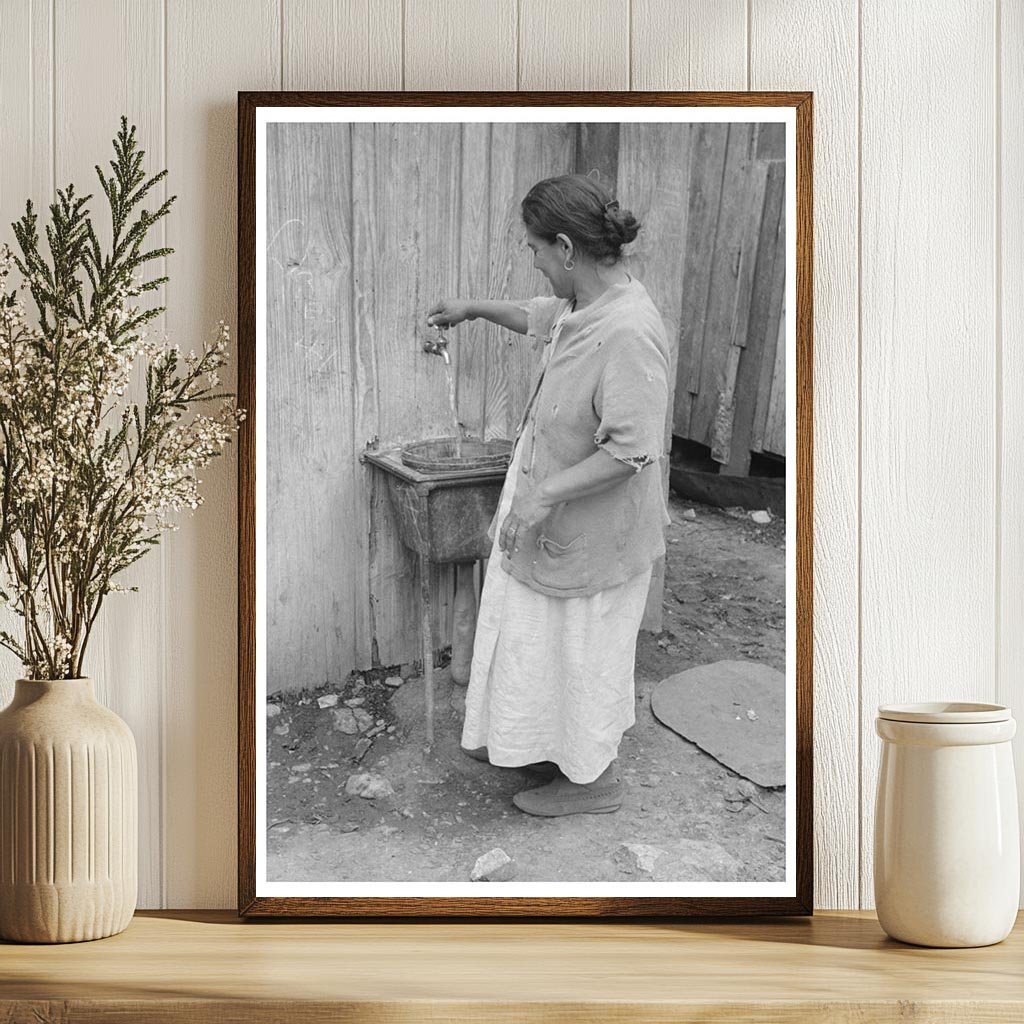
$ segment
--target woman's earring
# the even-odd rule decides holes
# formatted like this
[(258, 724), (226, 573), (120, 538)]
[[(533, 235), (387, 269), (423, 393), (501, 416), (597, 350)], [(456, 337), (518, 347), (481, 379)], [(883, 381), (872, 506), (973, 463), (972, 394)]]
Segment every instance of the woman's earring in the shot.
[(570, 257), (566, 259), (563, 265), (564, 269), (568, 271), (572, 270), (575, 266), (575, 262)]

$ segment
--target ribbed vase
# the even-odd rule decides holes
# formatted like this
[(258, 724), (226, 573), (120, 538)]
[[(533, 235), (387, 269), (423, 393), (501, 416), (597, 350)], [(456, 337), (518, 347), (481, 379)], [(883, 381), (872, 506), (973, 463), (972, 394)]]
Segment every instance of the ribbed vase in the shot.
[(135, 743), (130, 729), (119, 717), (96, 701), (92, 679), (17, 681), (12, 703), (0, 713), (0, 939), (37, 943), (75, 942), (100, 938), (121, 932), (130, 922), (137, 900), (137, 763)]

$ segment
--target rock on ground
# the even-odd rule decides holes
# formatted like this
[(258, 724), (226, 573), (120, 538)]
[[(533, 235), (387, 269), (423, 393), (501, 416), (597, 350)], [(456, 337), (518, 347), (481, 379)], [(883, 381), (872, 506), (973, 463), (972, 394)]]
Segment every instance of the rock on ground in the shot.
[(675, 842), (655, 865), (652, 876), (655, 881), (678, 881), (682, 880), (709, 881), (734, 881), (740, 878), (744, 870), (743, 864), (716, 843), (684, 839)]
[(359, 731), (364, 732), (368, 729), (374, 726), (375, 722), (373, 716), (368, 713), (363, 707), (355, 707), (351, 712), (355, 719)]
[(639, 843), (622, 843), (613, 858), (620, 869), (629, 874), (639, 875), (654, 881), (668, 882), (737, 881), (743, 872), (743, 864), (716, 843), (684, 839), (677, 839), (662, 847)]
[(394, 790), (390, 782), (382, 776), (372, 773), (363, 773), (350, 776), (345, 785), (345, 790), (347, 794), (359, 796), (369, 800), (394, 795)]
[(359, 727), (352, 710), (348, 708), (334, 710), (334, 728), (339, 731), (346, 734), (351, 735), (355, 734), (359, 732)]
[(738, 774), (764, 787), (773, 788), (784, 786), (786, 781), (786, 678), (784, 673), (763, 662), (730, 659), (695, 665), (664, 678), (654, 689), (651, 699), (652, 711), (661, 722)]
[(476, 861), (471, 874), (471, 881), (507, 881), (515, 878), (515, 862), (502, 848), (495, 848), (479, 857)]
[(648, 844), (638, 843), (623, 843), (616, 852), (615, 861), (621, 868), (629, 873), (640, 873), (649, 874), (653, 872), (657, 859), (665, 855), (665, 850)]

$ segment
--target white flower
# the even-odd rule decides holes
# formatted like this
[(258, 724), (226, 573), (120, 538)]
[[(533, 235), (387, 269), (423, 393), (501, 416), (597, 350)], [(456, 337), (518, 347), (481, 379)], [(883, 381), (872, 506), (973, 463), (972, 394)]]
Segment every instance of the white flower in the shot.
[[(171, 515), (196, 509), (203, 503), (198, 472), (222, 451), (245, 414), (229, 399), (223, 400), (215, 413), (203, 412), (193, 397), (220, 386), (218, 368), (227, 362), (228, 325), (220, 323), (215, 339), (182, 359), (179, 346), (140, 330), (126, 336), (123, 325), (139, 314), (128, 299), (139, 290), (129, 286), (118, 288), (105, 309), (104, 322), (91, 326), (69, 324), (60, 342), (28, 321), (24, 301), (6, 289), (14, 262), (10, 249), (0, 246), (0, 423), (7, 429), (11, 499), (3, 520), (21, 569), (5, 564), (7, 603), (21, 615), (30, 606), (41, 637), (31, 671), (66, 673), (80, 656), (80, 636), (68, 636), (59, 627), (73, 591), (86, 594), (90, 609), (107, 594), (128, 590), (109, 577), (149, 550), (143, 539), (157, 532), (179, 529)], [(148, 403), (143, 389), (137, 394), (139, 420), (137, 425), (130, 396), (139, 357), (162, 381)], [(185, 410), (167, 406), (174, 395), (184, 395)], [(50, 606), (51, 592), (58, 596), (58, 606)]]

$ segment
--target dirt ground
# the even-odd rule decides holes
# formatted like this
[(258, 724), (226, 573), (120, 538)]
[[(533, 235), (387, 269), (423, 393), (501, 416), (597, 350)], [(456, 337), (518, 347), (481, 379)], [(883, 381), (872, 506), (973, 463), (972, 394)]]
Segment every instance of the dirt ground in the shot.
[[(273, 695), (268, 702), (267, 877), (269, 881), (469, 881), (477, 858), (498, 847), (513, 861), (500, 876), (522, 881), (777, 881), (785, 879), (785, 791), (756, 787), (657, 721), (650, 710), (650, 692), (661, 679), (694, 666), (724, 660), (753, 660), (785, 672), (785, 523), (781, 518), (760, 526), (744, 510), (721, 510), (672, 497), (662, 633), (640, 633), (636, 663), (636, 721), (620, 745), (619, 767), (628, 795), (617, 813), (540, 819), (519, 812), (511, 802), (512, 793), (544, 782), (523, 769), (501, 769), (469, 758), (458, 747), (465, 690), (452, 684), (447, 668), (435, 670), (435, 745), (426, 752), (422, 679), (410, 677), (399, 687), (386, 685), (383, 673), (352, 676), (343, 687)], [(345, 791), (364, 773), (385, 793), (372, 798)]]

